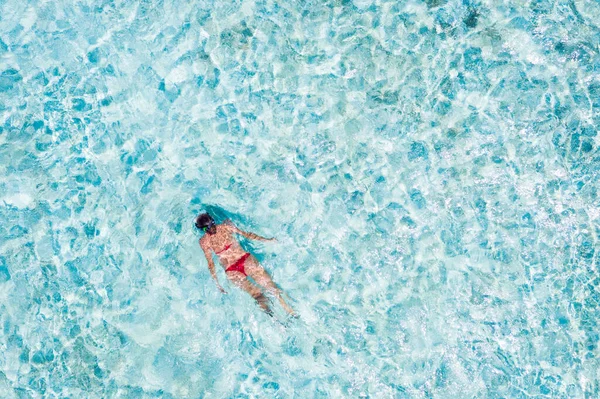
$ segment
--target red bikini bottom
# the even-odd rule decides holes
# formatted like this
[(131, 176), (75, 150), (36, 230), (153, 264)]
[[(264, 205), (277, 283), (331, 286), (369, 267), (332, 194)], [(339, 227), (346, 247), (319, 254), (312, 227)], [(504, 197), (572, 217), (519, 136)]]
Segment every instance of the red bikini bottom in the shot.
[(244, 265), (246, 260), (250, 255), (249, 253), (245, 253), (245, 254), (232, 264), (226, 269), (226, 272), (234, 271), (242, 273), (245, 276), (247, 276)]

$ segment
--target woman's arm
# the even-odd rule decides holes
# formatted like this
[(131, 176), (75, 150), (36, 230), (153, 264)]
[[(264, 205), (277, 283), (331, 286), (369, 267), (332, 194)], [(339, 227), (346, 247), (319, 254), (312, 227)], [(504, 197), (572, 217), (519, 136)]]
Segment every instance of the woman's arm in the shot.
[(210, 250), (208, 247), (206, 247), (202, 241), (200, 241), (200, 245), (203, 251), (208, 263), (208, 267), (212, 277), (215, 281), (217, 286), (222, 293), (226, 293), (226, 292), (220, 284), (217, 277), (214, 262), (211, 255)]
[(276, 239), (274, 238), (267, 238), (263, 237), (251, 232), (246, 232), (239, 229), (229, 220), (227, 220), (223, 223), (227, 226), (228, 226), (231, 231), (241, 235), (249, 239), (263, 241), (276, 241)]

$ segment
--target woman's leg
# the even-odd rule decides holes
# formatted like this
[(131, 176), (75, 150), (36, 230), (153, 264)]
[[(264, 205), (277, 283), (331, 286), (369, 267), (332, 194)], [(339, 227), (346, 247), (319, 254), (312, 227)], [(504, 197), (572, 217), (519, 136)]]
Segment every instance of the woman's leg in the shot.
[(295, 315), (294, 311), (284, 300), (282, 296), (282, 291), (272, 280), (270, 276), (262, 267), (254, 256), (250, 256), (245, 263), (245, 269), (246, 273), (256, 281), (256, 283), (263, 287), (268, 291), (274, 295), (279, 301), (284, 309), (290, 314)]
[(226, 272), (228, 279), (234, 284), (245, 291), (254, 298), (262, 309), (266, 313), (272, 317), (273, 313), (269, 306), (268, 299), (261, 291), (258, 287), (251, 283), (242, 273), (235, 271)]

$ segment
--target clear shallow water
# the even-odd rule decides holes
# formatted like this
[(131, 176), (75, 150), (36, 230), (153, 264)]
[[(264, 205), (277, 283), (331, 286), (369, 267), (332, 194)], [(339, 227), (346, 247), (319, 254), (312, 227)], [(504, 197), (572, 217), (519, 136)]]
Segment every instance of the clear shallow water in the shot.
[[(496, 1), (320, 2), (124, 2), (29, 2), (0, 1), (0, 390), (2, 398), (53, 397), (177, 398), (224, 397), (519, 398), (523, 397), (598, 398), (598, 305), (599, 162), (597, 128), (600, 118), (599, 3), (592, 1)], [(218, 273), (230, 295), (221, 296), (208, 275), (192, 224), (194, 216), (208, 204), (219, 206), (243, 228), (280, 239), (278, 243), (253, 246), (272, 277), (290, 294), (301, 317), (286, 328), (274, 323)]]

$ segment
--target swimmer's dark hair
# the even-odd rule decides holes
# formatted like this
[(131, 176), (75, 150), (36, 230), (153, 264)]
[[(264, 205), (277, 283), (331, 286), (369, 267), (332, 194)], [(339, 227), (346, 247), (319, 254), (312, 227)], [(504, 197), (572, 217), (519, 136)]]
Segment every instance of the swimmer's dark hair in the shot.
[(207, 213), (203, 213), (198, 216), (195, 221), (195, 226), (199, 229), (201, 229), (210, 225), (215, 220)]

